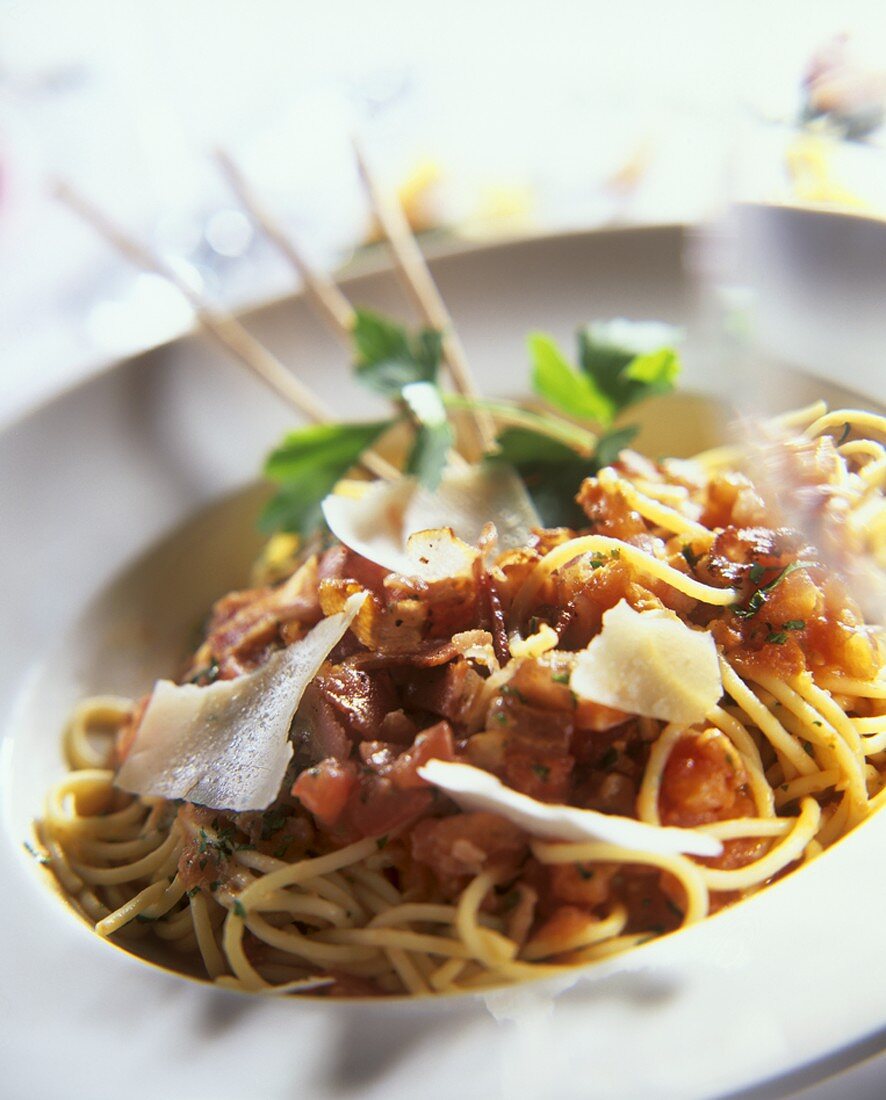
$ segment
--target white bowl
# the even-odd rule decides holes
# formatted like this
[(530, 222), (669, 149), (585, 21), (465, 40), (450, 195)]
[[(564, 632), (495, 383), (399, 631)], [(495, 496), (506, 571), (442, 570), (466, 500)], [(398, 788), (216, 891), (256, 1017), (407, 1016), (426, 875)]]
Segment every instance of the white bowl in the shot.
[[(0, 690), (6, 724), (2, 749), (6, 835), (0, 838), (0, 869), (5, 887), (0, 924), (4, 968), (3, 1091), (7, 1097), (154, 1097), (162, 1092), (199, 1097), (365, 1097), (532, 1096), (681, 1097), (720, 1095), (781, 1075), (784, 1087), (829, 1072), (879, 1047), (886, 995), (876, 958), (878, 930), (886, 920), (886, 876), (880, 874), (886, 817), (875, 818), (799, 874), (699, 926), (575, 975), (575, 980), (444, 1001), (356, 1004), (246, 998), (153, 969), (98, 940), (53, 893), (21, 847), (48, 783), (61, 771), (59, 731), (72, 702), (89, 691), (142, 692), (157, 674), (170, 672), (212, 598), (243, 582), (258, 545), (251, 524), (259, 499), (251, 485), (262, 455), (292, 421), (284, 408), (207, 344), (188, 339), (122, 364), (59, 396), (0, 435), (1, 564), (6, 583)], [(691, 323), (695, 297), (681, 267), (682, 233), (672, 228), (573, 235), (476, 250), (439, 260), (435, 269), (486, 391), (523, 389), (526, 328), (541, 327), (566, 340), (585, 318), (618, 315)], [(374, 403), (347, 381), (342, 355), (295, 300), (262, 309), (249, 319), (254, 330), (346, 417), (367, 416)], [(712, 424), (698, 398), (652, 408), (645, 431), (651, 450), (686, 452), (712, 441)], [(391, 278), (375, 275), (351, 281), (347, 291), (357, 303), (399, 309)], [(688, 386), (705, 390), (705, 347), (688, 348)], [(797, 399), (819, 396), (821, 383), (794, 377)]]

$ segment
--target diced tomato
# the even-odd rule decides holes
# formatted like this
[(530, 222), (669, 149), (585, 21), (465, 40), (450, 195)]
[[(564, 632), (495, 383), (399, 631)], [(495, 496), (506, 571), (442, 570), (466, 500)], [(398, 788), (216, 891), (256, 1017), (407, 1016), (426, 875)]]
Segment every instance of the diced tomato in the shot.
[(450, 761), (454, 759), (454, 747), (452, 730), (448, 722), (442, 721), (418, 734), (411, 748), (402, 753), (393, 764), (390, 770), (390, 778), (394, 785), (401, 790), (426, 788), (426, 783), (418, 774), (418, 769), (432, 759)]
[(567, 754), (545, 754), (526, 751), (522, 743), (518, 742), (515, 746), (507, 746), (503, 778), (507, 785), (539, 801), (565, 802), (569, 795), (574, 758)]
[(746, 790), (747, 777), (739, 757), (727, 738), (717, 730), (709, 729), (703, 733), (686, 735), (675, 745), (663, 773), (661, 789), (662, 820), (665, 824), (689, 827), (753, 812), (753, 803)]
[(293, 785), (291, 792), (323, 825), (332, 826), (339, 820), (351, 795), (357, 788), (359, 781), (356, 766), (350, 762), (343, 762), (330, 758), (301, 773)]
[(387, 834), (426, 813), (433, 803), (433, 793), (429, 790), (399, 790), (389, 778), (371, 774), (366, 774), (361, 777), (358, 790), (348, 805), (347, 820), (359, 836), (378, 836)]
[(450, 817), (423, 821), (413, 830), (411, 841), (412, 853), (415, 860), (430, 867), (441, 882), (486, 870), (501, 870), (505, 875), (515, 873), (527, 852), (528, 844), (526, 836), (519, 828), (507, 820), (494, 814), (482, 811), (465, 813)]

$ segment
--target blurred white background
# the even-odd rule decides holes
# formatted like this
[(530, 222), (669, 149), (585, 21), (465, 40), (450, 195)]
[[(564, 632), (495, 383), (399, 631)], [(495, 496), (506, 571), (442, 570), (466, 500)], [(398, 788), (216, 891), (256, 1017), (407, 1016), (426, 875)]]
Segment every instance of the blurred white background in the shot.
[(220, 145), (235, 153), (270, 206), (318, 263), (340, 264), (365, 240), (368, 226), (352, 163), (350, 135), (361, 133), (386, 184), (406, 193), (417, 227), (439, 227), (467, 238), (623, 223), (693, 222), (708, 216), (737, 186), (757, 198), (794, 199), (804, 179), (886, 212), (881, 127), (847, 148), (836, 169), (793, 147), (810, 58), (845, 31), (865, 73), (886, 69), (886, 14), (881, 1), (731, 3), (552, 0), (547, 2), (358, 0), (256, 0), (6, 0), (0, 3), (0, 339), (4, 347), (0, 421), (110, 358), (150, 345), (187, 327), (190, 314), (173, 290), (132, 270), (49, 196), (49, 180), (67, 178), (229, 305), (257, 301), (290, 285), (290, 273), (253, 232), (214, 169), (209, 154)]

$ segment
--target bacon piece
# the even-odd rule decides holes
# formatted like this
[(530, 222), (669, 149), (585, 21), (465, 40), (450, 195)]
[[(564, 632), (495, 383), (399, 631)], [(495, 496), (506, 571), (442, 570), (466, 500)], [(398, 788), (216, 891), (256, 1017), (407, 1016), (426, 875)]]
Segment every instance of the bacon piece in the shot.
[(406, 685), (405, 700), (410, 707), (427, 711), (460, 724), (469, 722), (484, 681), (471, 667), (468, 662), (461, 658), (442, 668), (419, 672)]
[(337, 580), (350, 580), (380, 596), (384, 591), (384, 581), (389, 571), (355, 553), (345, 546), (340, 544), (326, 551), (320, 561), (318, 571), (318, 581)]
[(375, 669), (401, 667), (434, 668), (447, 663), (460, 655), (460, 649), (451, 641), (441, 641), (434, 640), (420, 643), (412, 652), (381, 653), (371, 652), (356, 654), (349, 660), (354, 666), (367, 669)]
[(315, 682), (321, 695), (333, 708), (348, 733), (355, 739), (366, 739), (376, 737), (386, 714), (397, 708), (397, 696), (389, 673), (382, 671), (367, 672), (348, 665), (338, 665), (329, 671), (321, 674)]
[(260, 665), (270, 643), (275, 640), (279, 625), (273, 589), (263, 588), (231, 593), (214, 604), (207, 635), (207, 644), (220, 669), (219, 678), (230, 679), (252, 670)]
[(344, 761), (350, 757), (352, 744), (344, 725), (328, 698), (323, 693), (316, 678), (306, 690), (297, 715), (297, 721), (303, 729), (307, 744), (309, 758), (316, 762), (329, 758)]
[(500, 665), (506, 664), (510, 657), (508, 635), (501, 596), (497, 582), (490, 572), (484, 568), (478, 558), (478, 585), (482, 607), (484, 611), (484, 620), (491, 633), (495, 655)]

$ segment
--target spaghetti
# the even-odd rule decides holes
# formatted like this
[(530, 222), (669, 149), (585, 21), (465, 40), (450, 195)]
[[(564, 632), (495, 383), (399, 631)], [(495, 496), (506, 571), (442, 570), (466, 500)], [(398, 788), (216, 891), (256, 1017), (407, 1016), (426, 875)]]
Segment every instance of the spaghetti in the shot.
[[(479, 558), (472, 574), (420, 583), (385, 572), (340, 545), (305, 564), (313, 588), (283, 611), (276, 583), (228, 596), (216, 604), (206, 637), (182, 679), (199, 685), (243, 676), (298, 639), (358, 589), (368, 592), (366, 607), (308, 687), (293, 726), (295, 754), (279, 796), (267, 809), (240, 813), (124, 793), (114, 782), (144, 713), (144, 704), (103, 696), (78, 705), (64, 737), (70, 772), (51, 790), (38, 831), (46, 859), (71, 904), (99, 933), (144, 953), (148, 942), (163, 946), (178, 968), (246, 991), (326, 995), (427, 995), (470, 990), (555, 973), (623, 951), (703, 918), (813, 858), (886, 801), (886, 681), (880, 628), (867, 625), (839, 575), (840, 562), (808, 547), (741, 471), (742, 451), (736, 447), (706, 453), (692, 465), (621, 462), (582, 483), (577, 498), (589, 521), (583, 531), (540, 530), (527, 546)], [(715, 641), (724, 694), (703, 721), (688, 726), (574, 697), (568, 678), (577, 654), (600, 633), (602, 615), (623, 599), (636, 610), (665, 610)], [(780, 419), (777, 431), (802, 433), (772, 443), (802, 489), (818, 489), (816, 527), (831, 548), (843, 533), (878, 560), (884, 554), (883, 447), (876, 439), (834, 440), (846, 424), (882, 438), (885, 421), (870, 414), (826, 411), (820, 403)], [(722, 856), (705, 858), (530, 836), (502, 815), (464, 811), (421, 779), (417, 769), (433, 758), (470, 763), (532, 798), (632, 817), (648, 825), (693, 828), (723, 842)]]

